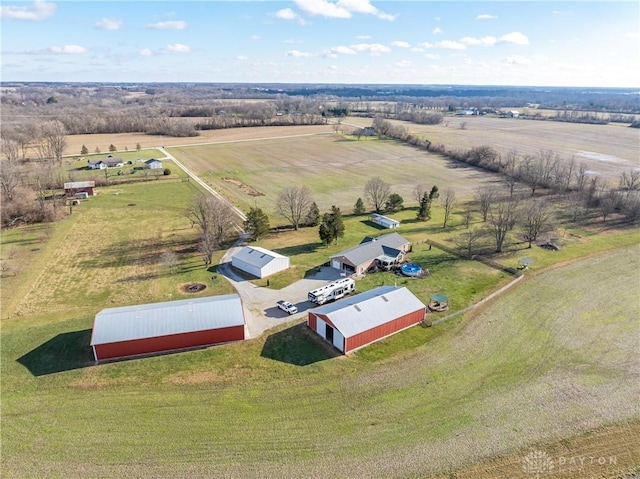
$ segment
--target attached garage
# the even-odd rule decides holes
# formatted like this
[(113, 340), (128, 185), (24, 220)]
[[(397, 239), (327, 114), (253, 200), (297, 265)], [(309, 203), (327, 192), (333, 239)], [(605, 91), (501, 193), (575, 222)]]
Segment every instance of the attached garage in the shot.
[(289, 258), (269, 250), (260, 247), (250, 246), (245, 246), (238, 252), (232, 256), (232, 266), (237, 268), (258, 278), (263, 278), (286, 269), (290, 267), (290, 262)]
[(233, 341), (244, 340), (245, 334), (245, 322), (241, 298), (236, 294), (226, 295), (106, 309), (99, 312), (95, 317), (91, 340), (95, 360), (99, 361), (151, 354), (205, 346)]
[(405, 287), (383, 286), (309, 311), (307, 325), (320, 336), (344, 354), (348, 353), (405, 329), (418, 323), (424, 319), (427, 307)]

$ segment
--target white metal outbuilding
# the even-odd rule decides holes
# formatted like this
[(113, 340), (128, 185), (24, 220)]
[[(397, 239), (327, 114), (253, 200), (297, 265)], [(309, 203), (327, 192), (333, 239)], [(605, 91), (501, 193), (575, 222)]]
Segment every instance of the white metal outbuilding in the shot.
[(232, 256), (232, 266), (233, 266), (260, 279), (286, 269), (290, 267), (290, 259), (287, 257), (263, 248), (255, 246), (245, 246), (238, 252)]

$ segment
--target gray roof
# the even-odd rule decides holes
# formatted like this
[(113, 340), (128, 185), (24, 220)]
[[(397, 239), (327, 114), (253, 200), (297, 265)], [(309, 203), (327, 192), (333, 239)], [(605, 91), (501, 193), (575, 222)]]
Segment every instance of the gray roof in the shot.
[(162, 163), (161, 160), (157, 159), (149, 159), (145, 161), (145, 164), (156, 163), (154, 162)]
[(389, 322), (404, 315), (426, 308), (424, 304), (405, 287), (383, 286), (349, 297), (312, 310), (311, 313), (325, 315), (343, 335), (347, 338)]
[(95, 187), (95, 181), (81, 181), (77, 182), (68, 182), (64, 183), (64, 189), (85, 188), (91, 187)]
[(287, 257), (261, 247), (253, 246), (246, 246), (232, 256), (232, 262), (234, 258), (236, 258), (248, 264), (261, 268), (277, 258), (287, 258)]
[(358, 265), (382, 256), (390, 256), (393, 258), (397, 257), (400, 252), (399, 248), (410, 242), (397, 233), (389, 233), (376, 238), (366, 237), (359, 245), (346, 250), (332, 256), (331, 258), (343, 256), (353, 264)]
[(110, 157), (96, 159), (92, 160), (88, 160), (88, 163), (93, 165), (101, 163), (109, 164), (113, 164), (122, 163), (124, 162), (122, 158), (120, 157), (108, 156)]
[(102, 344), (200, 331), (221, 328), (244, 325), (244, 318), (242, 304), (240, 298), (237, 294), (224, 295), (122, 307), (103, 309), (95, 317), (91, 341), (91, 345)]

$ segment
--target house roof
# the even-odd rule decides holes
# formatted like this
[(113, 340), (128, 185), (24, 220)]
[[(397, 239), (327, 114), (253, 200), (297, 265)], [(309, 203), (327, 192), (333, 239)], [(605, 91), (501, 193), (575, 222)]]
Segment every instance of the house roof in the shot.
[(337, 329), (347, 338), (371, 329), (418, 310), (426, 308), (424, 304), (405, 287), (382, 286), (372, 290), (342, 299), (338, 302), (328, 304), (319, 308), (312, 310), (312, 313), (326, 316)]
[(161, 160), (155, 159), (149, 159), (145, 161), (145, 164), (149, 164), (157, 162), (161, 163)]
[(88, 160), (88, 163), (94, 165), (101, 163), (110, 164), (116, 164), (125, 162), (121, 159), (123, 158), (110, 156), (110, 157), (96, 159), (94, 160)]
[(381, 215), (376, 213), (375, 213), (370, 216), (374, 220), (378, 220), (395, 224), (400, 224), (400, 221)]
[(337, 254), (332, 256), (332, 258), (339, 257), (344, 257), (354, 265), (358, 265), (377, 258), (381, 256), (388, 256), (395, 258), (402, 252), (398, 249), (410, 242), (397, 233), (390, 233), (375, 238), (369, 237), (365, 237), (359, 245), (343, 251)]
[(287, 258), (287, 257), (263, 248), (255, 246), (245, 246), (240, 251), (233, 255), (232, 260), (236, 258), (246, 263), (256, 267), (261, 268), (277, 258)]
[(91, 341), (91, 345), (102, 344), (185, 333), (221, 328), (244, 325), (244, 318), (241, 300), (237, 294), (225, 295), (122, 307), (103, 309), (95, 317)]
[(68, 182), (64, 183), (64, 189), (71, 189), (84, 188), (95, 187), (95, 181), (82, 181), (78, 182)]

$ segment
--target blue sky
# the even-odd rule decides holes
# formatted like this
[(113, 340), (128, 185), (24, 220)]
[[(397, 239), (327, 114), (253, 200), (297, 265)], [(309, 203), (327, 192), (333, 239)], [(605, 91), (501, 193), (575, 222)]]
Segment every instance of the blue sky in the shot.
[(640, 84), (640, 3), (636, 1), (613, 1), (533, 2), (322, 0), (257, 1), (2, 1), (1, 12), (1, 81), (215, 82), (278, 83), (354, 83), (636, 87)]

